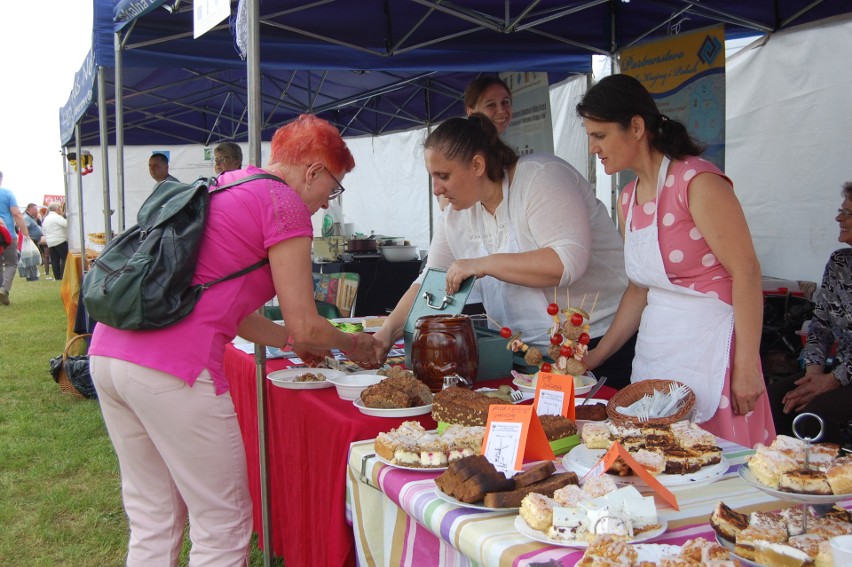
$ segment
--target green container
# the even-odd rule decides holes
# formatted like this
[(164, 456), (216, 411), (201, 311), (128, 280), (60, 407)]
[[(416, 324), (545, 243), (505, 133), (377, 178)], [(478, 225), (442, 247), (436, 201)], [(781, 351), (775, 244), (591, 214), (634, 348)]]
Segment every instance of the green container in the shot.
[[(446, 271), (429, 269), (422, 283), (416, 299), (409, 313), (404, 327), (405, 361), (407, 367), (411, 369), (411, 348), (416, 322), (421, 317), (431, 315), (456, 315), (461, 313), (473, 286), (474, 278), (466, 279), (460, 290), (451, 296), (446, 295)], [(507, 340), (501, 337), (498, 331), (480, 327), (475, 327), (478, 351), (478, 364), (477, 381), (482, 381), (508, 377), (512, 369), (513, 352), (506, 348)]]

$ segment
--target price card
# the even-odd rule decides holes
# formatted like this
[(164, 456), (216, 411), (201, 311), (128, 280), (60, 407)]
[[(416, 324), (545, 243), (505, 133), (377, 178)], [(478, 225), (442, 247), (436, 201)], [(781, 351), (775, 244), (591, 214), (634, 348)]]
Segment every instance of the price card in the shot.
[(602, 458), (596, 464), (581, 480), (581, 485), (588, 478), (594, 476), (601, 476), (610, 468), (617, 458), (621, 457), (624, 461), (654, 492), (658, 494), (676, 510), (679, 510), (676, 496), (659, 482), (654, 477), (647, 469), (635, 460), (623, 446), (618, 441), (614, 441)]
[(533, 407), (528, 405), (501, 405), (490, 405), (485, 431), (482, 453), (499, 471), (510, 472), (521, 470), (523, 462), (537, 460), (554, 460), (555, 456)]
[(574, 380), (573, 376), (550, 373), (538, 372), (536, 391), (533, 405), (536, 409), (537, 415), (560, 415), (569, 419), (575, 420), (575, 407)]

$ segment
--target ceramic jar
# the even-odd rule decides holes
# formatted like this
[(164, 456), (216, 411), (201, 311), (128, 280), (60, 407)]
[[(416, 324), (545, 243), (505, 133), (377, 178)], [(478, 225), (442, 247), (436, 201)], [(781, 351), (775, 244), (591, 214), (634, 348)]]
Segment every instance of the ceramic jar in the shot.
[(416, 322), (412, 342), (411, 359), (414, 375), (429, 387), (432, 392), (438, 392), (443, 388), (445, 376), (456, 374), (466, 381), (468, 387), (472, 385), (476, 378), (478, 370), (478, 350), (476, 336), (472, 320), (466, 315), (432, 315), (419, 318)]

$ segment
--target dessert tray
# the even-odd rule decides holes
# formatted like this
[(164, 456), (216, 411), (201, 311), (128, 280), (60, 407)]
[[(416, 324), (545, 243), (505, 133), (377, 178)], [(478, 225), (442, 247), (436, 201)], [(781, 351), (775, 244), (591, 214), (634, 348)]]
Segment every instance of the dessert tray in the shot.
[[(343, 376), (343, 372), (326, 368), (293, 368), (291, 369), (281, 370), (270, 372), (266, 378), (276, 386), (287, 389), (304, 390), (311, 390), (329, 388), (334, 386), (333, 382), (328, 381), (328, 378), (339, 376)], [(323, 374), (327, 380), (319, 381), (296, 382), (298, 377), (308, 373), (315, 374)]]
[(760, 483), (749, 468), (746, 463), (739, 468), (738, 473), (741, 479), (752, 486), (783, 501), (802, 503), (825, 504), (831, 504), (848, 498), (852, 498), (852, 494), (838, 494), (822, 495), (798, 493), (788, 492), (775, 489)]
[[(719, 463), (703, 467), (696, 472), (682, 475), (660, 473), (654, 478), (667, 488), (693, 487), (711, 484), (720, 478), (726, 473), (730, 465), (727, 459), (723, 455)], [(582, 443), (569, 452), (563, 459), (563, 465), (567, 470), (576, 472), (581, 477), (591, 470), (606, 453), (606, 449), (590, 449)], [(646, 486), (645, 482), (637, 475), (629, 476), (610, 475), (617, 485), (625, 485)]]
[[(520, 515), (515, 518), (514, 523), (515, 528), (523, 535), (533, 540), (552, 545), (565, 547), (584, 548), (590, 545), (584, 540), (568, 540), (552, 539), (544, 532), (531, 528)], [(667, 521), (658, 518), (659, 527), (655, 529), (651, 529), (636, 535), (628, 542), (635, 543), (651, 540), (663, 534), (667, 529)], [(667, 546), (676, 550), (679, 546)], [(662, 551), (658, 549), (658, 554)]]
[(441, 472), (446, 470), (447, 466), (433, 467), (411, 467), (398, 464), (392, 462), (379, 455), (376, 455), (376, 459), (382, 463), (393, 468), (409, 471), (420, 472)]
[(481, 502), (475, 503), (469, 503), (461, 501), (443, 492), (439, 488), (435, 487), (434, 491), (437, 498), (444, 501), (458, 506), (477, 510), (493, 512), (500, 512), (515, 513), (518, 509), (518, 507), (508, 507), (494, 508), (486, 506)]
[(405, 408), (393, 408), (389, 409), (381, 408), (372, 408), (365, 406), (360, 398), (353, 401), (353, 405), (362, 413), (369, 416), (395, 418), (416, 416), (430, 413), (432, 409), (432, 404), (428, 404), (420, 406)]
[[(536, 386), (537, 379), (535, 375), (516, 373), (515, 377), (511, 383), (523, 392), (535, 394)], [(589, 392), (597, 382), (597, 379), (589, 375), (582, 375), (578, 377), (582, 383), (582, 386), (575, 386), (575, 395), (581, 395)]]

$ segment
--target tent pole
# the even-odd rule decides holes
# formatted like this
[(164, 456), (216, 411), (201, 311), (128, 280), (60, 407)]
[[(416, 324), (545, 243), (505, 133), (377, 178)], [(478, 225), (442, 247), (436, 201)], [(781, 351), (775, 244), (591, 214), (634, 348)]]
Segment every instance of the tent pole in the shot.
[[(112, 211), (110, 207), (109, 174), (108, 155), (109, 151), (108, 130), (108, 120), (106, 106), (106, 94), (105, 96), (106, 82), (105, 76), (106, 70), (103, 66), (99, 66), (97, 74), (98, 96), (98, 105), (100, 133), (101, 159), (103, 198), (104, 230), (106, 243), (110, 241), (112, 237), (112, 226), (111, 219)], [(83, 256), (85, 259), (85, 241), (83, 241)], [(86, 271), (84, 266), (82, 272)]]
[(114, 53), (115, 65), (114, 69), (115, 89), (115, 120), (116, 128), (115, 132), (116, 158), (117, 205), (117, 227), (119, 234), (125, 230), (125, 217), (126, 213), (125, 206), (124, 162), (123, 107), (123, 63), (120, 36), (114, 33)]
[[(249, 163), (259, 167), (261, 163), (261, 118), (260, 41), (260, 9), (259, 0), (246, 0), (248, 27), (247, 70)], [(268, 567), (272, 565), (273, 548), (269, 493), (269, 481), (267, 451), (265, 398), (266, 400), (266, 346), (255, 343), (256, 385), (257, 401), (261, 519), (263, 550), (263, 566)]]
[[(81, 141), (82, 135), (81, 126), (82, 116), (75, 125), (75, 138), (77, 162), (76, 172), (77, 184), (77, 202), (79, 218), (80, 235), (81, 241), (80, 245), (81, 251), (81, 273), (84, 273), (86, 268), (86, 243), (83, 213), (82, 163), (81, 161), (82, 151), (82, 146)], [(68, 213), (66, 209), (66, 218)]]

